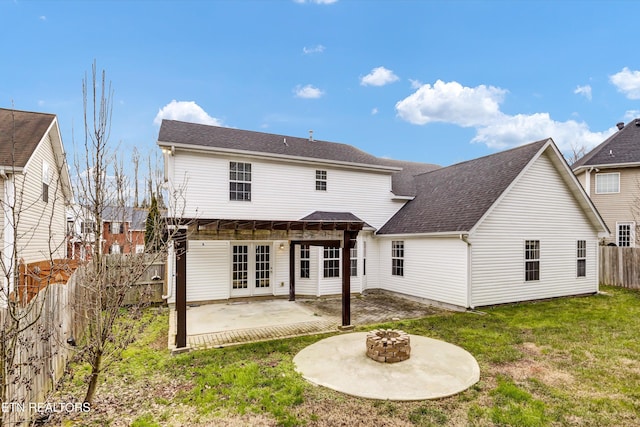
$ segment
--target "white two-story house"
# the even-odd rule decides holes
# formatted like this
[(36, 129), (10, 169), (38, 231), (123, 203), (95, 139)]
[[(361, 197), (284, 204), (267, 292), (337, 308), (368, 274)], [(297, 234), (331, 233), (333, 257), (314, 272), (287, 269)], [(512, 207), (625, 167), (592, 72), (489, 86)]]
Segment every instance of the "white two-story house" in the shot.
[(18, 265), (64, 258), (66, 245), (66, 210), (72, 199), (71, 184), (57, 118), (54, 114), (31, 112), (0, 108), (0, 203), (2, 207), (0, 215), (0, 263), (3, 286), (0, 304), (6, 301), (6, 297), (14, 292)]
[(170, 215), (180, 219), (184, 231), (176, 239), (176, 252), (168, 266), (176, 281), (170, 281), (169, 303), (179, 309), (186, 304), (253, 296), (316, 296), (364, 291), (368, 289), (383, 289), (448, 305), (465, 308), (518, 301), (598, 292), (597, 247), (599, 238), (608, 234), (606, 226), (551, 139), (447, 167), (377, 158), (350, 145), (206, 125), (164, 120), (160, 129), (158, 143), (164, 154), (169, 199), (180, 202)]

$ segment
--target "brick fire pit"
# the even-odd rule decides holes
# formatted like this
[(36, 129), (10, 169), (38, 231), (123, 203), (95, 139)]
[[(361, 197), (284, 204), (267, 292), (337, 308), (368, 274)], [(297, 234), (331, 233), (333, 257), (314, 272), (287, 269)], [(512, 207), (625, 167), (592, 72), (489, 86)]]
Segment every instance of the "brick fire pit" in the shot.
[(409, 359), (410, 355), (410, 338), (408, 334), (401, 330), (385, 329), (377, 329), (368, 333), (366, 337), (366, 353), (368, 357), (376, 361), (386, 363), (395, 363)]

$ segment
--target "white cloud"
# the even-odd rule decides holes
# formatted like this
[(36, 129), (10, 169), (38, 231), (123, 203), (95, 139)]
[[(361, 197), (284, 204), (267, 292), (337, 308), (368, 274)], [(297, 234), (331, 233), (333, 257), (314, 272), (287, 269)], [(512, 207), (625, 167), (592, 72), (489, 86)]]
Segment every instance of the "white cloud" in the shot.
[(592, 89), (590, 85), (587, 85), (583, 86), (579, 86), (574, 90), (574, 94), (580, 94), (587, 98), (590, 102), (592, 99)]
[(414, 93), (396, 104), (396, 109), (401, 118), (413, 124), (426, 124), (432, 122), (442, 122), (453, 123), (465, 127), (477, 126), (489, 122), (500, 114), (499, 107), (507, 91), (496, 87), (480, 85), (474, 88), (465, 87), (456, 82), (444, 82), (438, 79), (433, 86), (426, 84), (422, 86)]
[(416, 89), (417, 89), (424, 85), (423, 84), (421, 81), (412, 79), (409, 79), (411, 88)]
[(621, 71), (610, 76), (610, 82), (616, 86), (619, 92), (622, 92), (629, 99), (635, 100), (640, 99), (640, 71), (632, 71), (625, 66)]
[(625, 112), (624, 116), (624, 120), (626, 121), (630, 121), (640, 117), (640, 110), (629, 110)]
[(47, 19), (48, 18), (44, 15), (40, 15), (42, 16), (39, 16), (39, 19), (42, 21), (46, 21)]
[(393, 73), (393, 71), (389, 70), (382, 66), (373, 69), (370, 73), (365, 76), (361, 78), (360, 84), (364, 86), (370, 85), (373, 86), (383, 86), (387, 84), (392, 83), (400, 79), (399, 77)]
[(295, 96), (299, 98), (312, 99), (319, 98), (325, 93), (320, 89), (315, 87), (309, 84), (305, 86), (298, 85), (294, 90)]
[(508, 90), (490, 86), (465, 87), (457, 82), (443, 82), (439, 80), (433, 85), (425, 84), (412, 94), (395, 105), (399, 117), (411, 123), (421, 125), (436, 122), (450, 123), (463, 127), (475, 128), (476, 134), (471, 142), (482, 143), (493, 149), (504, 149), (551, 137), (562, 151), (569, 152), (571, 148), (584, 146), (589, 149), (600, 143), (617, 130), (614, 126), (602, 132), (591, 132), (586, 123), (570, 120), (563, 122), (555, 121), (546, 113), (508, 115), (499, 110)]
[(38, 106), (43, 106), (45, 105), (45, 101), (43, 100), (38, 100), (37, 102)]
[(180, 101), (172, 100), (171, 102), (160, 109), (154, 120), (154, 124), (160, 125), (163, 119), (175, 120), (209, 125), (222, 126), (222, 121), (209, 115), (197, 104), (193, 101)]
[(377, 115), (379, 111), (378, 108), (373, 108), (371, 112), (371, 115)]
[(319, 44), (313, 47), (303, 47), (303, 53), (306, 54), (320, 53), (324, 52), (325, 48), (323, 45)]
[(501, 149), (508, 148), (551, 137), (558, 146), (561, 151), (568, 152), (574, 147), (585, 147), (589, 149), (593, 148), (617, 130), (617, 128), (612, 127), (602, 132), (591, 132), (586, 123), (569, 120), (561, 123), (550, 118), (549, 113), (536, 113), (529, 115), (520, 114), (512, 116), (502, 114), (500, 119), (479, 128), (472, 142), (481, 142), (492, 148)]

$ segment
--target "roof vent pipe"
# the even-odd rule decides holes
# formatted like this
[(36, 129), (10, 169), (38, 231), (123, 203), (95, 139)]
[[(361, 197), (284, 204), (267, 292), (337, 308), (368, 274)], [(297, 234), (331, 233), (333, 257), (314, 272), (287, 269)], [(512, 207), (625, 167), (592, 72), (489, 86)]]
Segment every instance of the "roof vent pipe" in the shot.
[(640, 127), (640, 119), (635, 119), (635, 125), (638, 127)]
[(624, 122), (619, 122), (615, 125), (617, 126), (618, 130), (622, 130), (624, 126)]
[(309, 141), (312, 142), (313, 142), (313, 130), (309, 130)]

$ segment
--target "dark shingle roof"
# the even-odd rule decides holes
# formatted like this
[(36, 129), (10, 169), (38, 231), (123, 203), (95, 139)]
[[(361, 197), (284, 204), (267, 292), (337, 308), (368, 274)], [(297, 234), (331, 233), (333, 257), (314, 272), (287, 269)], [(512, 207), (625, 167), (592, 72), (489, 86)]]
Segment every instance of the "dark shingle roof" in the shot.
[(320, 211), (316, 211), (302, 218), (301, 217), (301, 221), (354, 221), (361, 222), (363, 221), (351, 212), (336, 212)]
[(30, 112), (0, 108), (0, 166), (9, 167), (24, 167), (55, 118), (53, 114)]
[(105, 206), (102, 212), (102, 220), (105, 222), (126, 222), (130, 223), (129, 230), (145, 230), (148, 213), (148, 209), (142, 208), (125, 207)]
[(378, 234), (432, 233), (443, 232), (463, 232), (470, 231), (548, 140), (544, 140), (477, 159), (464, 162), (423, 174), (416, 177), (417, 196), (406, 204), (379, 230)]
[(576, 162), (571, 166), (574, 170), (579, 167), (586, 166), (602, 166), (615, 164), (640, 163), (640, 119), (635, 119), (630, 122), (620, 130), (615, 133)]
[(392, 191), (395, 195), (402, 196), (416, 196), (415, 176), (441, 168), (439, 165), (432, 164), (386, 159), (379, 159), (389, 166), (402, 167), (401, 171), (392, 172)]
[(361, 164), (376, 166), (386, 166), (385, 162), (376, 157), (349, 145), (317, 140), (309, 141), (309, 139), (222, 127), (168, 120), (163, 120), (160, 128), (158, 142), (166, 144), (186, 144), (196, 146), (266, 153), (278, 155)]

